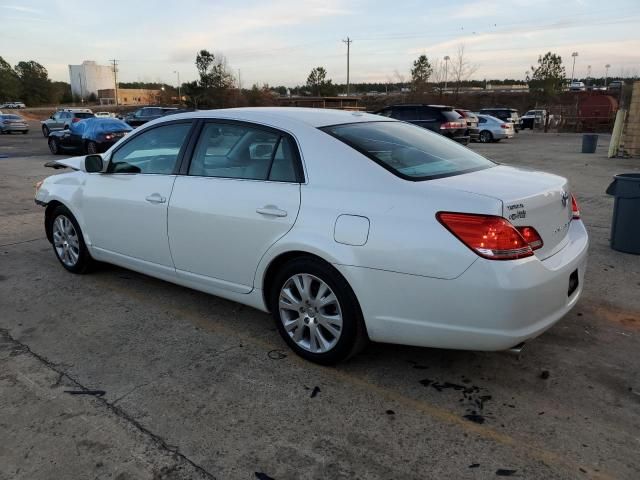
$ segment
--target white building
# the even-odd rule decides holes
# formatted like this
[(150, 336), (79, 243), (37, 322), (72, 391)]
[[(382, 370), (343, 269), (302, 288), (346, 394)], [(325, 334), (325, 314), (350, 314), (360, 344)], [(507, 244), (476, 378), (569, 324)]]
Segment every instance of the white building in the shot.
[(111, 66), (107, 66), (97, 65), (95, 61), (83, 61), (82, 65), (69, 65), (69, 70), (71, 90), (73, 95), (83, 98), (87, 98), (93, 93), (97, 95), (99, 90), (114, 88), (114, 73)]

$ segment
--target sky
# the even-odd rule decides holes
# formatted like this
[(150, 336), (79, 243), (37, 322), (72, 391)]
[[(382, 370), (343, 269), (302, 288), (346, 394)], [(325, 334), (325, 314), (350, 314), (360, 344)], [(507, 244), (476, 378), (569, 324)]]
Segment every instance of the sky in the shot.
[(304, 84), (311, 69), (323, 65), (335, 83), (346, 83), (347, 62), (345, 38), (352, 39), (350, 61), (351, 83), (409, 81), (411, 64), (422, 53), (434, 62), (448, 55), (453, 59), (459, 46), (464, 45), (466, 59), (476, 67), (473, 79), (509, 78), (522, 79), (540, 55), (550, 50), (562, 56), (569, 76), (572, 68), (571, 52), (577, 51), (575, 74), (577, 78), (587, 76), (589, 64), (594, 77), (605, 76), (605, 64), (610, 64), (609, 76), (640, 74), (640, 0), (611, 0), (607, 2), (588, 0), (459, 0), (455, 2), (424, 0), (369, 1), (363, 0), (181, 0), (176, 2), (143, 0), (78, 1), (60, 0), (0, 0), (0, 56), (13, 65), (22, 60), (35, 60), (46, 67), (52, 80), (69, 81), (68, 65), (90, 60), (106, 65), (114, 58), (119, 60), (119, 81), (136, 81), (177, 83), (177, 71), (182, 82), (196, 80), (195, 57), (200, 48), (225, 55), (233, 73), (240, 76), (243, 88), (258, 84), (294, 86)]

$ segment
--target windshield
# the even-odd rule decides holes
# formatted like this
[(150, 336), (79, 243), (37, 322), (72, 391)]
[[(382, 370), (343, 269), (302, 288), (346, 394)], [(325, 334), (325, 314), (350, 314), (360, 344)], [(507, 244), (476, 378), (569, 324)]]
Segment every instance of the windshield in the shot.
[(410, 180), (424, 180), (455, 175), (492, 167), (494, 163), (449, 139), (420, 127), (402, 122), (365, 122), (324, 127), (322, 130), (347, 144), (398, 176)]

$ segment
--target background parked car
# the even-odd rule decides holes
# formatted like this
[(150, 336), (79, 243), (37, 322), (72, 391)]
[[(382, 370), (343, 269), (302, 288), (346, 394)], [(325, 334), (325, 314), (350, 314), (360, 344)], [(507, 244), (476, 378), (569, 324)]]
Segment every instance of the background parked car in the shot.
[(136, 111), (125, 116), (124, 121), (134, 128), (155, 119), (159, 118), (167, 114), (173, 113), (178, 108), (172, 107), (144, 107)]
[(457, 112), (466, 120), (468, 129), (469, 136), (471, 141), (479, 141), (479, 132), (478, 125), (479, 121), (478, 117), (474, 113), (469, 110), (461, 109), (456, 109), (456, 113)]
[(25, 119), (18, 115), (12, 114), (0, 114), (0, 133), (4, 134), (9, 133), (16, 131), (20, 132), (24, 134), (28, 133), (28, 125)]
[(521, 118), (522, 124), (522, 129), (530, 128), (528, 129), (538, 128), (544, 126), (547, 118), (547, 111), (543, 109), (528, 110)]
[(379, 115), (408, 122), (436, 132), (465, 145), (469, 144), (470, 138), (467, 123), (464, 117), (462, 116), (450, 106), (417, 104), (402, 104), (390, 106), (378, 111), (374, 112)]
[(60, 130), (67, 128), (72, 124), (81, 120), (94, 117), (93, 113), (90, 109), (74, 108), (69, 109), (62, 109), (57, 111), (47, 119), (41, 122), (43, 136), (48, 137), (50, 132)]
[(504, 121), (513, 123), (515, 132), (518, 132), (522, 127), (522, 126), (519, 114), (516, 109), (499, 107), (492, 108), (485, 108), (481, 109), (479, 113), (495, 117)]
[(570, 85), (569, 90), (572, 91), (585, 91), (586, 89), (584, 82), (578, 81), (572, 81)]
[(499, 118), (488, 115), (478, 114), (479, 120), (479, 141), (483, 143), (496, 142), (506, 138), (513, 138), (515, 135), (515, 130), (513, 124), (510, 122), (506, 122)]
[(108, 112), (102, 111), (100, 112), (95, 112), (94, 115), (97, 118), (115, 118), (115, 114)]
[(134, 129), (121, 120), (108, 118), (88, 118), (71, 124), (67, 129), (51, 132), (48, 139), (50, 151), (54, 154), (64, 153), (68, 151), (74, 151), (91, 154), (104, 152), (129, 132)]
[(1, 105), (0, 104), (0, 108), (15, 109), (19, 109), (26, 108), (26, 105), (22, 102), (7, 102)]

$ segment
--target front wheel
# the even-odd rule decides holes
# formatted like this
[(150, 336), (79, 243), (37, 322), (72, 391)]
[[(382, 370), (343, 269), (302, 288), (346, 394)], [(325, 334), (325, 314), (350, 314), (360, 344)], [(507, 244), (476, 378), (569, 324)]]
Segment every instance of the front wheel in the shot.
[(81, 230), (75, 218), (66, 207), (61, 205), (56, 207), (50, 218), (53, 250), (57, 258), (65, 269), (70, 272), (80, 274), (87, 272), (92, 265), (93, 261), (84, 242)]
[(493, 136), (490, 131), (485, 130), (481, 131), (479, 135), (479, 139), (481, 143), (488, 143), (492, 141), (493, 140)]
[(282, 337), (292, 350), (305, 359), (321, 364), (330, 365), (342, 361), (359, 352), (366, 344), (368, 338), (358, 303), (354, 293), (342, 275), (330, 265), (320, 260), (310, 257), (300, 257), (289, 262), (278, 272), (272, 286), (269, 299), (272, 314)]
[(60, 149), (58, 140), (54, 138), (49, 138), (48, 143), (49, 148), (52, 154), (56, 155), (60, 153)]

